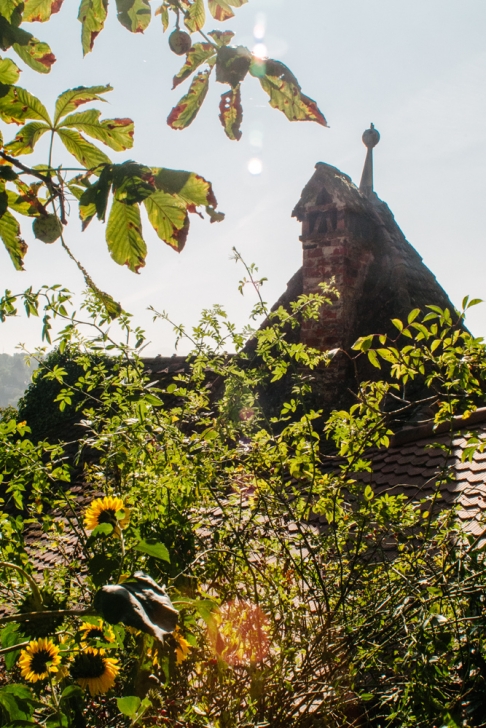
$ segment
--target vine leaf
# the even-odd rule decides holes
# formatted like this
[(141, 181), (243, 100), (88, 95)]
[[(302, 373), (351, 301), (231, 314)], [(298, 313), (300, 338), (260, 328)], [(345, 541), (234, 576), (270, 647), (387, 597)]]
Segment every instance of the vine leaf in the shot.
[(78, 16), (78, 20), (82, 23), (82, 41), (83, 55), (85, 55), (93, 49), (94, 41), (103, 28), (107, 16), (108, 0), (81, 0)]
[(151, 20), (151, 10), (149, 0), (116, 0), (117, 12), (117, 16), (120, 23), (131, 32), (136, 33), (143, 32), (148, 26)]
[(103, 143), (115, 151), (123, 151), (133, 146), (134, 122), (130, 119), (108, 119), (100, 122), (99, 119), (101, 112), (99, 110), (91, 109), (85, 111), (72, 114), (66, 117), (59, 128), (67, 128), (72, 127)]
[(216, 58), (216, 52), (213, 46), (209, 43), (198, 43), (193, 45), (187, 54), (185, 64), (178, 73), (174, 76), (173, 83), (173, 90), (179, 85), (195, 71), (199, 67), (204, 63), (208, 62)]
[(56, 101), (54, 120), (54, 124), (57, 125), (60, 119), (77, 109), (81, 105), (90, 102), (96, 101), (107, 102), (98, 94), (104, 94), (113, 90), (111, 84), (102, 86), (84, 87), (82, 86), (67, 90), (60, 95)]
[(264, 63), (255, 60), (250, 69), (251, 74), (258, 78), (263, 88), (269, 96), (271, 106), (282, 111), (290, 121), (314, 121), (326, 127), (328, 126), (327, 121), (315, 102), (301, 92), (301, 88), (297, 80), (288, 67), (281, 62), (270, 59)]
[(57, 131), (60, 138), (66, 148), (77, 160), (81, 165), (87, 169), (95, 169), (101, 165), (111, 163), (110, 159), (104, 152), (87, 140), (78, 132), (72, 129), (60, 128)]
[(20, 131), (17, 134), (14, 140), (5, 146), (5, 151), (9, 154), (16, 156), (32, 153), (37, 142), (43, 135), (46, 132), (50, 130), (50, 126), (42, 122), (35, 121), (24, 125)]
[(63, 3), (63, 0), (26, 0), (23, 13), (23, 22), (45, 22), (49, 20), (53, 14), (58, 13)]
[(238, 141), (242, 136), (241, 127), (243, 116), (243, 111), (241, 103), (241, 93), (240, 86), (238, 86), (223, 94), (221, 98), (220, 109), (220, 119), (226, 134), (230, 140), (234, 140)]
[(204, 26), (206, 21), (206, 15), (205, 11), (204, 0), (195, 0), (186, 13), (184, 21), (186, 26), (191, 33), (201, 30)]
[(20, 70), (16, 64), (9, 58), (5, 58), (0, 60), (0, 84), (10, 85), (17, 83), (20, 75)]
[(131, 271), (136, 272), (145, 265), (147, 250), (146, 244), (142, 236), (142, 229), (139, 205), (129, 205), (114, 199), (107, 224), (106, 239), (110, 253), (114, 261), (121, 265), (126, 265)]
[(17, 270), (24, 270), (23, 262), (28, 246), (20, 236), (20, 227), (18, 222), (10, 212), (5, 211), (0, 218), (0, 236), (11, 259), (14, 266)]
[(196, 117), (207, 94), (211, 70), (200, 72), (194, 77), (188, 92), (171, 111), (167, 120), (168, 125), (173, 129), (177, 130), (181, 130), (188, 127)]

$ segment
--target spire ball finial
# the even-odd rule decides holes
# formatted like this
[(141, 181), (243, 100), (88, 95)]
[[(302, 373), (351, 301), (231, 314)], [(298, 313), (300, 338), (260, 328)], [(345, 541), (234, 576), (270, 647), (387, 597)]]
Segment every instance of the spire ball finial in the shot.
[(371, 123), (370, 128), (365, 131), (362, 136), (363, 143), (368, 149), (372, 149), (379, 143), (380, 139), (380, 133), (375, 128), (373, 123)]

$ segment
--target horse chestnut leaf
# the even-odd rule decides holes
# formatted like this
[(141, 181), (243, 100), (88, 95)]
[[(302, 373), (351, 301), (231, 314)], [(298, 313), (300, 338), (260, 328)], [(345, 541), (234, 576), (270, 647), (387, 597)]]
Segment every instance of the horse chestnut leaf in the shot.
[(192, 45), (192, 41), (191, 37), (187, 32), (176, 29), (172, 33), (169, 37), (169, 44), (170, 48), (175, 54), (179, 55), (183, 55), (187, 53), (191, 49)]

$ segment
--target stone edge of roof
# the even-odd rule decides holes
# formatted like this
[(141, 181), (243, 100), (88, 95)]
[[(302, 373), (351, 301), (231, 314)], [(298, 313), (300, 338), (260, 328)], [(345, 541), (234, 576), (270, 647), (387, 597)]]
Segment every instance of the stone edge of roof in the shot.
[(450, 421), (444, 422), (437, 425), (432, 422), (419, 425), (412, 427), (406, 427), (398, 432), (391, 438), (390, 447), (399, 447), (407, 443), (425, 439), (436, 434), (438, 435), (463, 429), (486, 421), (486, 407), (476, 409), (468, 416), (456, 416)]

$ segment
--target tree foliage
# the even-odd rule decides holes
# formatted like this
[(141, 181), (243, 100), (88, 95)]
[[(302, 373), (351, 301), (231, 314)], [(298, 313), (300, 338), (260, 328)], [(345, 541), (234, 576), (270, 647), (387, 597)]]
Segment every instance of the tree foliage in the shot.
[[(215, 726), (352, 726), (358, 721), (373, 726), (484, 726), (484, 553), (477, 539), (461, 529), (454, 508), (441, 508), (441, 486), (453, 476), (447, 466), (452, 445), (442, 444), (433, 494), (415, 502), (389, 492), (377, 494), (373, 487), (372, 448), (386, 448), (403, 415), (417, 405), (405, 396), (410, 380), (422, 379), (426, 404), (439, 425), (484, 404), (486, 348), (463, 327), (464, 314), (435, 308), (412, 312), (406, 321), (396, 321), (396, 339), (378, 335), (359, 340), (350, 356), (383, 368), (383, 380), (358, 382), (356, 402), (349, 410), (326, 414), (313, 408), (313, 373), (330, 364), (334, 355), (293, 342), (292, 330), (315, 316), (335, 292), (324, 285), (323, 290), (270, 313), (260, 298), (253, 315), (268, 314), (266, 325), (251, 334), (238, 332), (220, 306), (203, 312), (200, 323), (191, 332), (176, 326), (177, 334), (193, 342), (187, 370), (166, 380), (150, 381), (140, 357), (145, 335), (123, 313), (124, 344), (112, 340), (105, 308), (91, 294), (79, 313), (70, 312), (69, 294), (60, 289), (31, 294), (26, 308), (44, 308), (66, 322), (55, 358), (33, 353), (40, 362), (35, 382), (18, 418), (10, 414), (1, 423), (0, 469), (5, 493), (1, 529), (2, 584), (0, 595), (9, 616), (0, 617), (7, 683), (0, 691), (3, 720), (54, 726), (130, 725)], [(115, 600), (139, 599), (148, 576), (168, 589), (159, 596), (179, 612), (177, 628), (170, 625), (162, 643), (150, 626)], [(61, 411), (77, 413), (78, 431), (74, 443), (64, 421), (45, 438), (31, 439), (29, 419), (35, 411), (35, 389), (54, 382), (50, 396)], [(59, 666), (35, 684), (19, 670), (34, 636), (41, 633), (59, 653)], [(285, 377), (291, 383), (290, 395), (270, 419), (259, 394)], [(82, 666), (95, 660), (94, 650), (104, 650), (103, 699), (92, 694)], [(34, 582), (35, 562), (45, 550), (56, 555), (55, 564)], [(464, 456), (470, 457), (485, 444), (472, 433)], [(241, 288), (249, 281), (259, 291), (255, 268), (249, 267)], [(44, 535), (36, 547), (31, 535), (38, 527)], [(21, 298), (1, 302), (12, 311)], [(464, 311), (477, 301), (464, 300)]]
[[(114, 162), (112, 153), (123, 153), (133, 147), (134, 123), (130, 118), (104, 119), (99, 109), (84, 106), (103, 102), (111, 86), (76, 87), (60, 93), (51, 115), (39, 98), (18, 85), (20, 69), (10, 57), (0, 59), (0, 119), (7, 124), (15, 124), (21, 127), (12, 140), (0, 140), (0, 237), (15, 268), (23, 270), (27, 247), (22, 235), (18, 215), (34, 218), (34, 235), (45, 243), (59, 242), (73, 260), (66, 236), (69, 209), (77, 203), (83, 231), (94, 216), (106, 223), (106, 242), (113, 261), (137, 273), (146, 265), (147, 247), (142, 226), (141, 205), (159, 238), (179, 253), (183, 250), (188, 234), (191, 214), (206, 213), (210, 222), (220, 222), (225, 216), (217, 210), (217, 201), (210, 183), (197, 173), (159, 168), (134, 161)], [(234, 33), (218, 29), (205, 31), (206, 20), (224, 22), (233, 17), (235, 10), (248, 0), (167, 0), (154, 13), (161, 17), (163, 33), (174, 25), (169, 38), (169, 48), (186, 56), (181, 70), (174, 78), (174, 89), (188, 79), (189, 88), (170, 113), (167, 122), (172, 129), (182, 130), (193, 122), (203, 104), (211, 77), (226, 87), (221, 100), (219, 117), (228, 138), (234, 141), (240, 139), (243, 116), (240, 88), (248, 75), (258, 79), (272, 106), (282, 111), (289, 120), (308, 120), (327, 125), (315, 102), (303, 94), (297, 80), (288, 68), (278, 61), (258, 58), (245, 47), (232, 45)], [(47, 73), (56, 59), (50, 48), (22, 28), (23, 23), (43, 23), (62, 10), (63, 0), (0, 0), (1, 49), (15, 51), (22, 61), (36, 71)], [(83, 54), (91, 52), (98, 34), (103, 30), (109, 9), (107, 0), (81, 0), (79, 11)], [(113, 7), (121, 24), (131, 33), (143, 33), (153, 18), (150, 0), (117, 0)], [(29, 168), (20, 158), (33, 153), (39, 140), (46, 135), (50, 138), (49, 152), (44, 164)], [(76, 261), (88, 285), (105, 304), (113, 318), (122, 310), (108, 295), (98, 289), (85, 267)], [(55, 160), (58, 140), (75, 160), (71, 175)]]

